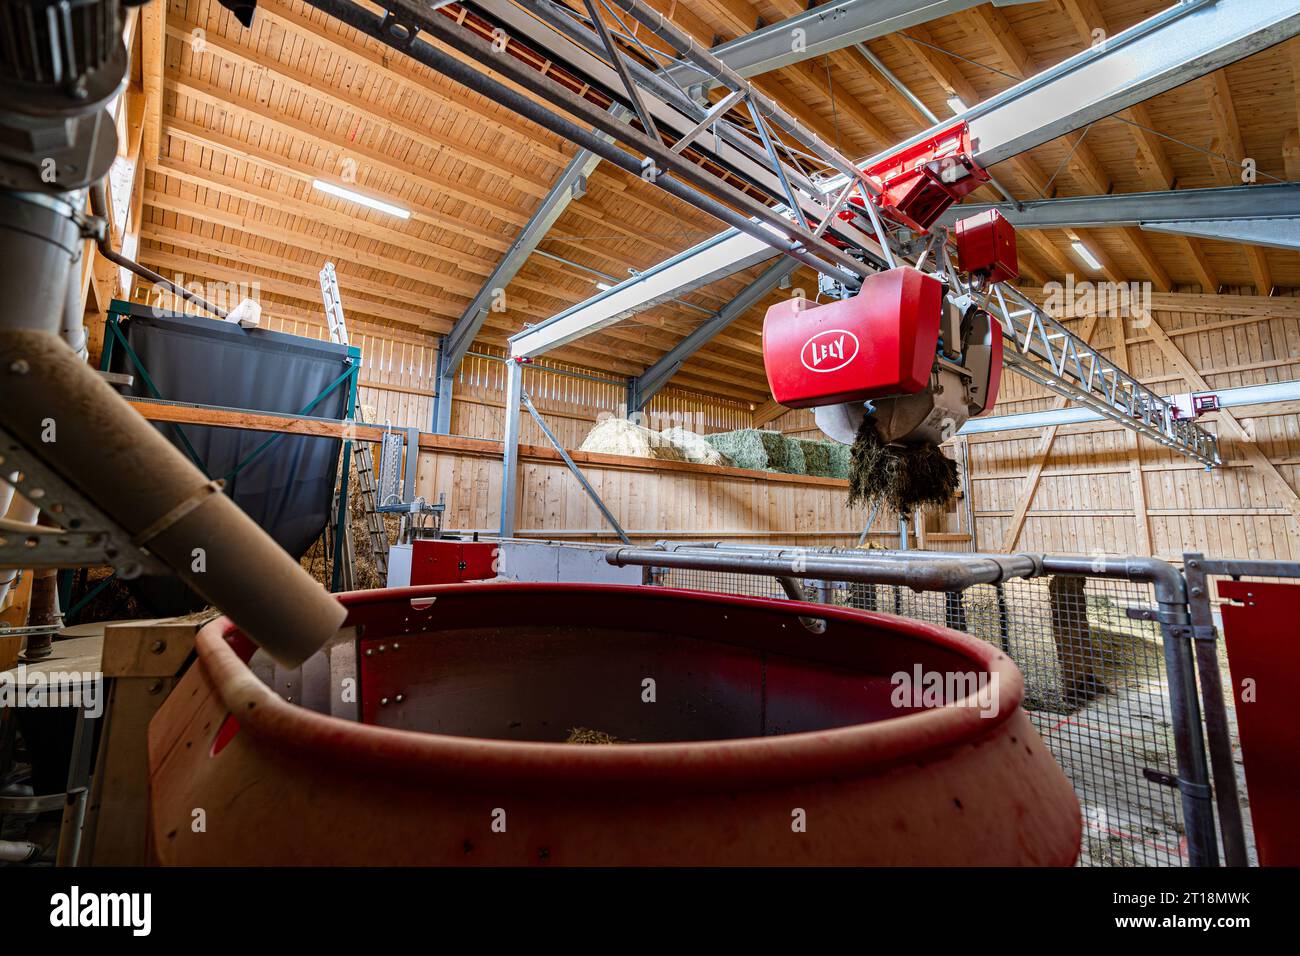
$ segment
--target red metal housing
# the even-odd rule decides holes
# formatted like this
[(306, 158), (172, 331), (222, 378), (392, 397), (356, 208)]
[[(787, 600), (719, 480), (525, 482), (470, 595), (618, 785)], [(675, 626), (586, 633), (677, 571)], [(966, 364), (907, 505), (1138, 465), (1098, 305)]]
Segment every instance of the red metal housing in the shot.
[(1011, 223), (994, 208), (958, 221), (954, 229), (960, 267), (965, 273), (985, 275), (989, 283), (1011, 280), (1019, 276), (1015, 231)]
[(864, 173), (878, 184), (883, 192), (878, 203), (888, 215), (924, 233), (949, 206), (989, 180), (989, 174), (973, 160), (969, 128), (963, 120), (930, 137), (898, 151), (864, 168)]
[(424, 540), (418, 539), (412, 542), (410, 585), (442, 584), (493, 578), (497, 573), (494, 564), (497, 548), (492, 542), (471, 542), (449, 539)]
[(1222, 605), (1224, 634), (1256, 846), (1262, 866), (1300, 866), (1300, 827), (1295, 823), (1300, 812), (1300, 676), (1300, 618), (1296, 613), (1300, 587), (1290, 584), (1243, 581), (1219, 581), (1218, 594), (1229, 602)]
[(910, 267), (901, 267), (869, 276), (853, 298), (814, 307), (805, 299), (790, 299), (768, 309), (763, 325), (763, 352), (766, 373), (773, 397), (787, 407), (809, 407), (913, 393), (926, 388), (936, 352), (943, 301), (941, 282)]

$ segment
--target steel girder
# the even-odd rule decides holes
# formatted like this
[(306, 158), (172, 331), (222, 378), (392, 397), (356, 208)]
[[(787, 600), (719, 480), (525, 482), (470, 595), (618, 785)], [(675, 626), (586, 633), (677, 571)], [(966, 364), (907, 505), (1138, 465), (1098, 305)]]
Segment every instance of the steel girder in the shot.
[(1300, 182), (1226, 187), (1113, 194), (1099, 196), (1067, 197), (1021, 203), (965, 204), (952, 206), (940, 220), (945, 225), (952, 226), (957, 220), (995, 208), (1017, 228), (1040, 229), (1083, 227), (1129, 226), (1176, 231), (1175, 224), (1187, 221), (1219, 222), (1276, 220), (1293, 223), (1300, 218)]
[[(998, 162), (1279, 42), (1300, 33), (1300, 9), (1293, 0), (1187, 0), (966, 111), (963, 116), (970, 124), (978, 161), (985, 165)], [(670, 260), (683, 278), (679, 290), (690, 291), (700, 270), (681, 255)], [(545, 322), (511, 339), (517, 354), (535, 354), (532, 336), (542, 336)], [(585, 310), (595, 329), (608, 324), (599, 307)], [(900, 144), (897, 150), (935, 135), (936, 126)], [(712, 262), (713, 275), (724, 275), (725, 264)], [(663, 275), (659, 290), (672, 284), (672, 275)], [(733, 272), (753, 263), (737, 263)], [(595, 297), (577, 308), (598, 302)]]

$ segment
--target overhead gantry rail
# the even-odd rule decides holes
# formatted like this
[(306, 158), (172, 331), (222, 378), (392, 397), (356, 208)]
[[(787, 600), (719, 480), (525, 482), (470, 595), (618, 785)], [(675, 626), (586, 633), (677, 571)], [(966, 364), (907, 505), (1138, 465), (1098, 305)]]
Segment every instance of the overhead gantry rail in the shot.
[[(850, 200), (880, 193), (862, 169), (942, 132), (951, 122), (923, 132), (859, 168), (744, 79), (773, 61), (751, 51), (776, 49), (769, 27), (766, 40), (732, 41), (755, 59), (732, 64), (701, 46), (641, 0), (585, 0), (570, 6), (547, 0), (495, 0), (427, 5), (410, 0), (380, 0), (381, 15), (348, 0), (308, 0), (312, 5), (491, 99), (721, 220), (730, 230), (511, 338), (511, 356), (526, 360), (662, 302), (779, 255), (806, 264), (851, 290), (873, 271), (918, 259), (914, 236), (881, 219), (871, 200), (846, 221), (838, 216)], [(1300, 12), (1292, 0), (1186, 0), (962, 113), (977, 166), (985, 168), (1300, 33)], [(1167, 402), (1138, 385), (1028, 301), (1010, 305), (1006, 290), (993, 289), (988, 304), (1003, 322), (1011, 366), (1067, 397), (1207, 464), (1218, 463), (1213, 436), (1191, 423), (1178, 421)], [(808, 39), (834, 45), (829, 5), (808, 13)], [(643, 400), (669, 378), (677, 360), (669, 356), (635, 392)], [(888, 15), (926, 20), (921, 4), (890, 0)], [(472, 317), (452, 341), (467, 347), (475, 330)], [(867, 5), (844, 3), (844, 16), (866, 17)], [(941, 250), (931, 246), (930, 270), (939, 266)], [(763, 281), (779, 282), (781, 270), (769, 269)], [(868, 36), (873, 28), (864, 18), (854, 27)], [(518, 361), (509, 376), (518, 398)], [(537, 238), (535, 230), (516, 244), (522, 249)], [(570, 165), (570, 188), (583, 171)], [(696, 99), (713, 87), (715, 99)], [(693, 335), (696, 348), (708, 334)]]

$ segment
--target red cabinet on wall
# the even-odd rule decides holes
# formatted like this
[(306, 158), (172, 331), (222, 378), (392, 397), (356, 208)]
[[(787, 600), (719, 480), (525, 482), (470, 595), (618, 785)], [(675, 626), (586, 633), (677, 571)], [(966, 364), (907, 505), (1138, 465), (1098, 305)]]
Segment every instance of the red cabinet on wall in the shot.
[(493, 578), (497, 573), (494, 566), (498, 546), (493, 542), (480, 542), (440, 539), (420, 540), (413, 541), (410, 585), (442, 584)]

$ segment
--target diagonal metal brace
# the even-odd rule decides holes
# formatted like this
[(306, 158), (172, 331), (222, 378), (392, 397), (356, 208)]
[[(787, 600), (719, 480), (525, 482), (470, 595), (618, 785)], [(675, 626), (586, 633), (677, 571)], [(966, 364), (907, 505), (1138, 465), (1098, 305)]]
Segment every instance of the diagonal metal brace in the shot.
[(526, 391), (521, 390), (521, 402), (579, 482), (624, 544), (631, 545), (631, 540), (577, 465), (550, 429), (532, 402), (530, 397)]

